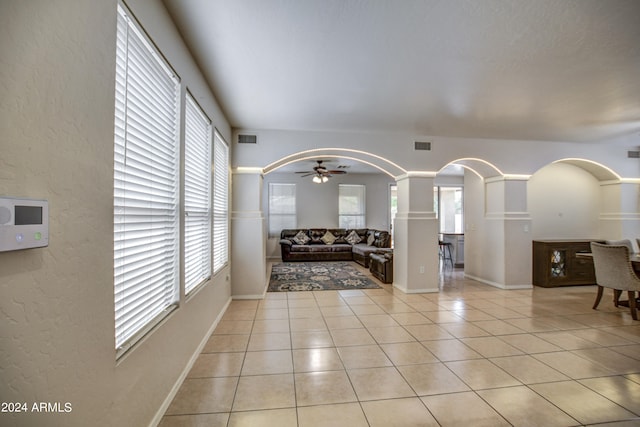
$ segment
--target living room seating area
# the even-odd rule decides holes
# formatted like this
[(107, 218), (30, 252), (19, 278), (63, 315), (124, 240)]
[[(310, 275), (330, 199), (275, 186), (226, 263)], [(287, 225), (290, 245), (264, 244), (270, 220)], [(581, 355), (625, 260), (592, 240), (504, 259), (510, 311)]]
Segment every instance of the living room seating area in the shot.
[(369, 269), (369, 255), (382, 248), (390, 248), (391, 244), (390, 234), (386, 231), (365, 228), (361, 229), (340, 229), (313, 228), (309, 229), (282, 229), (280, 236), (280, 241), (282, 261), (337, 261), (352, 260)]

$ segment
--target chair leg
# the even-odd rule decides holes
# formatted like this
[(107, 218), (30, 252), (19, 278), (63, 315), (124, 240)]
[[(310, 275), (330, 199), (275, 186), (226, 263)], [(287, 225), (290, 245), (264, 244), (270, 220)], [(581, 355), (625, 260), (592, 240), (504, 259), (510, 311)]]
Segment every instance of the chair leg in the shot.
[(629, 305), (631, 313), (633, 320), (638, 320), (638, 318), (636, 308), (635, 291), (628, 291)]
[(600, 302), (603, 294), (603, 287), (599, 285), (597, 285), (597, 293), (595, 302), (592, 308), (592, 309), (596, 309)]
[(619, 300), (622, 293), (622, 291), (617, 289), (615, 289), (613, 290), (614, 294), (614, 306), (617, 307), (619, 306)]

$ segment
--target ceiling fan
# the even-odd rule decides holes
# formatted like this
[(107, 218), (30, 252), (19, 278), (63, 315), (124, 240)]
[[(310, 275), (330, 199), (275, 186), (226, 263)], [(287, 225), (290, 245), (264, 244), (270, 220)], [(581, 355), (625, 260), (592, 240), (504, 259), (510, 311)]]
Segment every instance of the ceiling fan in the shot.
[(312, 171), (301, 171), (295, 173), (302, 174), (301, 177), (313, 176), (312, 180), (315, 183), (323, 183), (328, 181), (328, 179), (334, 175), (340, 174), (344, 174), (347, 172), (343, 170), (328, 170), (323, 164), (323, 160), (316, 160), (317, 164)]

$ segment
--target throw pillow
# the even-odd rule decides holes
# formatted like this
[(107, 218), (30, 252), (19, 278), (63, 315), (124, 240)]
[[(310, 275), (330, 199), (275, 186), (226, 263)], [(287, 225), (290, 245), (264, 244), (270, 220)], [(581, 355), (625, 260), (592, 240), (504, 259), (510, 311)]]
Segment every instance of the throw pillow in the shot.
[(361, 239), (354, 229), (352, 230), (345, 239), (349, 244), (354, 245), (360, 242), (362, 240)]
[(307, 235), (303, 230), (300, 230), (292, 240), (297, 244), (302, 245), (304, 245), (310, 241), (310, 239)]
[(336, 239), (336, 238), (331, 232), (327, 231), (321, 238), (320, 240), (322, 240), (326, 245), (330, 245), (334, 243)]
[(375, 240), (374, 233), (370, 233), (367, 240), (367, 244), (368, 246), (372, 246)]

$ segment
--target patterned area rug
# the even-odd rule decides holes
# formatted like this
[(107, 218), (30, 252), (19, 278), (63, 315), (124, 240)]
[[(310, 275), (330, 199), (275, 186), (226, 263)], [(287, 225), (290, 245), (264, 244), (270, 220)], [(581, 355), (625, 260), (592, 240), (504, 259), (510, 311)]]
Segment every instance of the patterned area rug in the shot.
[(268, 291), (272, 292), (303, 291), (337, 290), (354, 289), (381, 288), (377, 284), (363, 274), (350, 262), (292, 262), (288, 263), (273, 264)]

